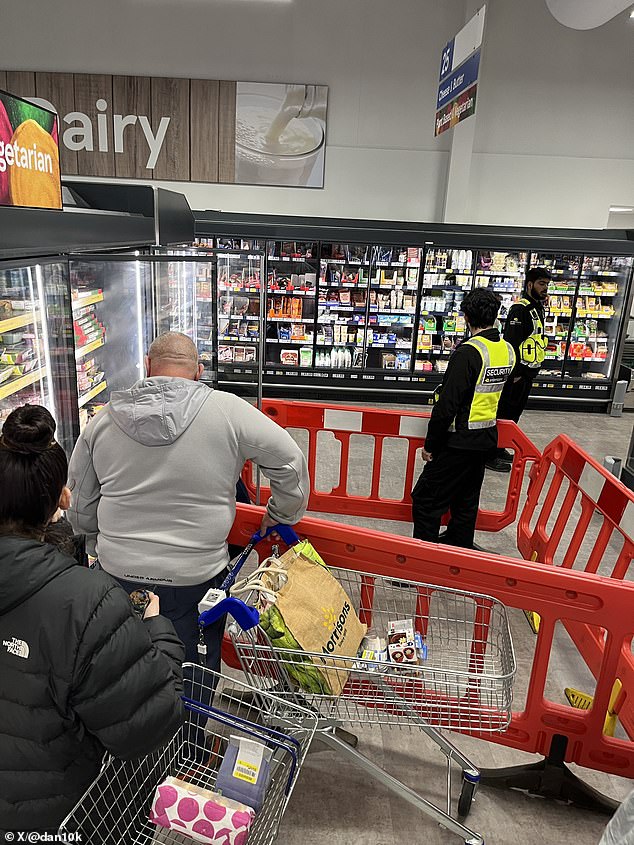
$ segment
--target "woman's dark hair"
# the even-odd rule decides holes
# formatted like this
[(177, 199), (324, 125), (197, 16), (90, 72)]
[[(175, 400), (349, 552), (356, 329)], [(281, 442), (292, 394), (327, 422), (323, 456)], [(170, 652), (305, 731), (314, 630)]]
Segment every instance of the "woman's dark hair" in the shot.
[(486, 288), (475, 288), (466, 294), (460, 306), (462, 311), (468, 319), (470, 325), (475, 328), (480, 329), (493, 326), (497, 317), (501, 301), (500, 295)]
[(67, 480), (68, 464), (64, 451), (54, 438), (56, 425), (49, 411), (41, 406), (28, 404), (14, 410), (6, 419), (0, 437), (0, 534), (16, 534), (41, 538), (48, 523), (57, 510), (60, 497)]

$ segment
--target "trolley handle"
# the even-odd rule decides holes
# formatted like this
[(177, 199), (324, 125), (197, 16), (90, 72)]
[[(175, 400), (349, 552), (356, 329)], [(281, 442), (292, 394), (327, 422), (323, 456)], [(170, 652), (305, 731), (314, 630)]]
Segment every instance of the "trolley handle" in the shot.
[(250, 553), (257, 544), (274, 532), (278, 533), (288, 546), (296, 545), (300, 540), (292, 526), (284, 524), (278, 524), (268, 528), (262, 536), (259, 531), (253, 534), (245, 548), (240, 555), (234, 566), (227, 575), (221, 585), (220, 589), (227, 592), (234, 583), (237, 575), (238, 575)]
[(212, 718), (230, 727), (237, 727), (244, 733), (258, 740), (263, 739), (262, 733), (276, 734), (285, 740), (281, 741), (270, 735), (266, 741), (275, 747), (287, 752), (291, 758), (291, 768), (285, 790), (285, 795), (289, 796), (298, 766), (298, 751), (292, 746), (296, 744), (299, 750), (299, 743), (293, 738), (269, 728), (258, 725), (258, 731), (254, 730), (252, 723), (234, 716), (230, 716), (214, 708), (195, 701), (182, 696), (186, 709), (194, 713)]
[(292, 546), (300, 541), (298, 536), (290, 525), (278, 524), (267, 529), (263, 536), (258, 532), (252, 535), (249, 542), (239, 556), (234, 566), (229, 572), (219, 588), (213, 588), (209, 589), (198, 605), (199, 615), (199, 625), (202, 630), (215, 622), (227, 613), (231, 614), (245, 632), (259, 624), (259, 613), (256, 608), (250, 607), (237, 598), (229, 596), (229, 591), (252, 550), (259, 542), (273, 532), (277, 532), (288, 546)]

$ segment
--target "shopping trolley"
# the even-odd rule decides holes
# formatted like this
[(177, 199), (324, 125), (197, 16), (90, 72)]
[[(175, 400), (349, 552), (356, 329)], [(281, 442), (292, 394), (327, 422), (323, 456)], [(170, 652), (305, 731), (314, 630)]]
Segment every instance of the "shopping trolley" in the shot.
[(191, 845), (192, 840), (170, 829), (154, 826), (148, 818), (156, 788), (168, 776), (176, 776), (198, 787), (212, 790), (231, 734), (253, 738), (266, 745), (273, 753), (270, 764), (271, 780), (263, 805), (256, 815), (248, 836), (248, 845), (266, 845), (274, 840), (281, 820), (316, 728), (317, 715), (287, 699), (279, 699), (258, 688), (257, 699), (253, 699), (253, 689), (246, 684), (194, 664), (184, 664), (184, 700), (189, 717), (167, 746), (141, 760), (131, 761), (109, 758), (96, 779), (60, 827), (60, 834), (79, 833), (83, 842), (95, 845)]
[[(255, 626), (252, 620), (244, 626), (234, 619), (228, 626), (227, 635), (249, 684), (255, 689), (272, 691), (276, 697), (296, 706), (308, 708), (318, 716), (317, 735), (324, 742), (394, 792), (471, 845), (482, 845), (484, 839), (461, 823), (469, 811), (480, 777), (478, 769), (442, 732), (448, 730), (479, 734), (504, 731), (510, 724), (513, 682), (516, 665), (505, 606), (491, 597), (408, 580), (393, 581), (376, 573), (330, 568), (350, 598), (362, 623), (387, 634), (389, 621), (411, 619), (420, 640), (419, 663), (415, 665), (328, 656), (322, 654), (275, 648), (260, 626)], [(415, 728), (424, 732), (446, 757), (447, 799), (444, 810), (430, 802), (357, 751), (356, 738), (342, 727), (356, 725)], [(335, 696), (297, 686), (297, 669), (308, 657), (315, 664), (340, 675), (342, 693)], [(455, 817), (452, 813), (452, 765), (462, 768), (462, 784)]]

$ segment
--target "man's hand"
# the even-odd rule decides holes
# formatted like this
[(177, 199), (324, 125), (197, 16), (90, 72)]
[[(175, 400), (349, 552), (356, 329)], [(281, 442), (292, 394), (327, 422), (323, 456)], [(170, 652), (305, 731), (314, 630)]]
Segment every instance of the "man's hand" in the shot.
[(422, 450), (422, 457), (424, 462), (429, 462), (433, 460), (432, 456), (433, 455), (424, 448)]
[[(261, 525), (259, 531), (260, 535), (263, 537), (268, 529), (278, 524), (269, 514), (270, 513), (266, 512), (262, 520)], [(272, 532), (271, 537), (276, 540), (280, 540), (281, 539), (277, 532)]]
[(150, 600), (146, 609), (143, 616), (143, 619), (147, 619), (158, 616), (160, 614), (160, 610), (159, 597), (155, 594), (149, 591)]

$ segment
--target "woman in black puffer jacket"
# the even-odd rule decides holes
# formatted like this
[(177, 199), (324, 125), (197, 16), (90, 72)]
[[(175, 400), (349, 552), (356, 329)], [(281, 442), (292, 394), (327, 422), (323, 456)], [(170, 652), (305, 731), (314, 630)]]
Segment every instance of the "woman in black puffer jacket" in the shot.
[(105, 750), (125, 760), (141, 757), (168, 742), (182, 723), (183, 714), (181, 700), (184, 649), (170, 622), (158, 615), (158, 600), (154, 596), (142, 622), (133, 612), (128, 595), (109, 575), (78, 566), (75, 560), (44, 541), (45, 529), (59, 507), (66, 509), (70, 503), (66, 455), (54, 439), (55, 423), (46, 408), (25, 405), (9, 414), (0, 437), (0, 831), (54, 831), (98, 773)]

